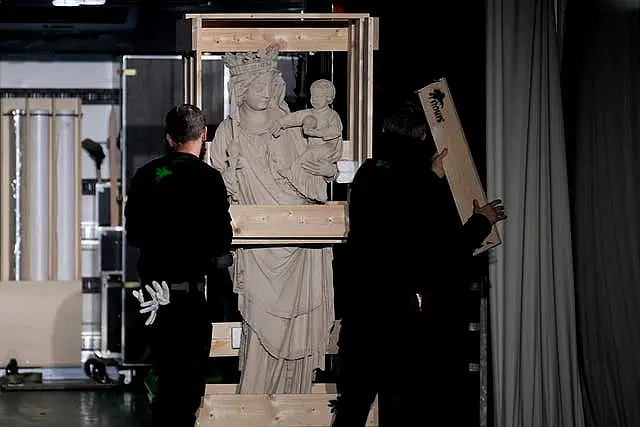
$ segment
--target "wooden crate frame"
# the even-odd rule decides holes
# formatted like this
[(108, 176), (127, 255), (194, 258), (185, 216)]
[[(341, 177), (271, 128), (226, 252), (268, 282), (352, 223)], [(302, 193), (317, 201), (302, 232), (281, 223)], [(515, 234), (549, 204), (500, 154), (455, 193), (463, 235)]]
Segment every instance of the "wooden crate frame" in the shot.
[[(340, 51), (348, 53), (348, 92), (347, 137), (344, 144), (343, 160), (354, 160), (358, 166), (372, 156), (373, 108), (373, 53), (378, 47), (378, 19), (365, 14), (334, 14), (275, 13), (271, 14), (187, 14), (185, 20), (178, 22), (178, 48), (189, 53), (185, 66), (185, 101), (202, 106), (202, 56), (215, 53), (253, 51), (272, 43), (278, 43), (282, 52), (299, 52)], [(342, 213), (337, 212), (335, 205), (319, 205), (279, 206), (234, 206), (234, 244), (331, 244), (344, 242), (347, 233), (346, 206), (340, 208)], [(240, 223), (260, 232), (249, 236), (241, 232)], [(285, 223), (291, 226), (293, 217), (306, 219), (292, 228), (282, 227)]]
[(178, 23), (178, 49), (189, 52), (193, 60), (186, 64), (185, 98), (187, 102), (202, 106), (202, 55), (216, 53), (253, 51), (273, 43), (278, 43), (281, 52), (348, 52), (348, 91), (347, 134), (344, 151), (345, 159), (354, 160), (359, 164), (371, 156), (372, 147), (373, 115), (373, 52), (378, 49), (379, 19), (365, 14), (323, 13), (312, 14), (297, 13), (267, 13), (263, 14), (187, 14), (186, 19)]
[[(202, 55), (218, 53), (254, 51), (276, 42), (282, 52), (299, 52), (342, 51), (348, 53), (348, 92), (347, 137), (344, 143), (343, 160), (353, 160), (359, 165), (372, 156), (373, 108), (373, 51), (378, 49), (378, 19), (365, 14), (320, 14), (287, 13), (283, 14), (188, 14), (178, 25), (178, 49), (191, 53), (185, 62), (185, 102), (202, 106)], [(330, 203), (323, 205), (231, 206), (234, 231), (234, 245), (332, 244), (344, 242), (348, 228), (347, 203)], [(329, 425), (330, 417), (329, 401), (336, 398), (334, 385), (315, 385), (311, 395), (235, 395), (235, 385), (209, 385), (199, 416), (199, 426), (217, 425), (251, 427), (264, 425), (293, 426), (308, 426)], [(211, 357), (237, 356), (237, 349), (232, 347), (232, 332), (239, 324), (222, 323), (214, 325)], [(373, 406), (367, 426), (377, 426), (377, 405)]]

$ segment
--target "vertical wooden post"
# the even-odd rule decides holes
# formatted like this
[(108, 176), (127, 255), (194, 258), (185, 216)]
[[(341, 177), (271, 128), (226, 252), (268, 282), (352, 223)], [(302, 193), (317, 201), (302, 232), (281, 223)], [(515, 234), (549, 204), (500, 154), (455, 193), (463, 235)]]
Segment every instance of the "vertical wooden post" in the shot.
[(348, 75), (348, 109), (347, 114), (348, 138), (351, 143), (353, 159), (357, 162), (360, 162), (360, 104), (362, 101), (360, 90), (360, 79), (359, 72), (361, 63), (360, 60), (360, 30), (359, 19), (354, 22), (350, 22), (349, 26)]
[(362, 31), (364, 34), (364, 42), (362, 46), (363, 64), (363, 95), (361, 107), (363, 108), (362, 123), (362, 138), (360, 142), (361, 150), (359, 160), (360, 164), (372, 156), (373, 128), (373, 56), (375, 45), (375, 27), (377, 20), (373, 18), (369, 17), (364, 19), (362, 23), (363, 27)]
[(193, 100), (196, 106), (202, 108), (202, 51), (199, 45), (199, 38), (202, 27), (202, 21), (199, 17), (192, 19), (192, 44), (195, 49), (195, 56), (193, 65), (195, 74), (195, 99)]

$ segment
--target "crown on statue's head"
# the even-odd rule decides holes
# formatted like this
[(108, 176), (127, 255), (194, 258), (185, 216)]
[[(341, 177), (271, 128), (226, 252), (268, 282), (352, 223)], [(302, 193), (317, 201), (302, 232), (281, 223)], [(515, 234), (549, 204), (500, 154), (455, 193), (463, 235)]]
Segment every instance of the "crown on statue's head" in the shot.
[(242, 74), (265, 71), (271, 69), (277, 69), (278, 65), (279, 45), (273, 44), (254, 52), (243, 52), (235, 54), (230, 53), (226, 53), (224, 57), (224, 63), (229, 69), (231, 77)]

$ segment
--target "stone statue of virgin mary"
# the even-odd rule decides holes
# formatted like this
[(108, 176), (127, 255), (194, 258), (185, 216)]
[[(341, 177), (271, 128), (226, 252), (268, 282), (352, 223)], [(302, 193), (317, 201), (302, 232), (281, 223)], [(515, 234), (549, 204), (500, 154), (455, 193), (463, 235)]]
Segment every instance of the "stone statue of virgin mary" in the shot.
[[(258, 246), (238, 248), (235, 253), (234, 290), (238, 295), (238, 304), (243, 320), (240, 362), (241, 378), (237, 392), (250, 394), (275, 393), (310, 393), (315, 368), (323, 368), (329, 332), (334, 320), (332, 277), (332, 249), (328, 247), (293, 246), (289, 247)], [(230, 73), (229, 90), (231, 98), (230, 115), (219, 125), (209, 152), (209, 163), (223, 174), (231, 203), (253, 205), (312, 203), (306, 189), (321, 176), (328, 182), (336, 176), (336, 164), (333, 158), (299, 161), (308, 144), (299, 127), (285, 129), (275, 138), (272, 129), (277, 121), (289, 112), (285, 98), (285, 82), (278, 68), (278, 46), (272, 45), (257, 52), (226, 54), (224, 59)]]

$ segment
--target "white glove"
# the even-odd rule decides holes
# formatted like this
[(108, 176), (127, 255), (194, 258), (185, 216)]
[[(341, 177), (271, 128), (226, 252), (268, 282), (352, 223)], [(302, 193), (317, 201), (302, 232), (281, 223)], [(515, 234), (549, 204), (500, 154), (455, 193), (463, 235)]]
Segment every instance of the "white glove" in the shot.
[(145, 287), (151, 298), (148, 302), (144, 300), (144, 294), (142, 290), (137, 290), (133, 291), (133, 295), (140, 303), (141, 308), (139, 311), (141, 314), (150, 313), (148, 318), (145, 323), (147, 326), (152, 324), (155, 320), (157, 311), (161, 305), (168, 305), (170, 302), (170, 294), (168, 285), (164, 280), (161, 285), (157, 281), (153, 281), (152, 284), (153, 288), (147, 284)]

